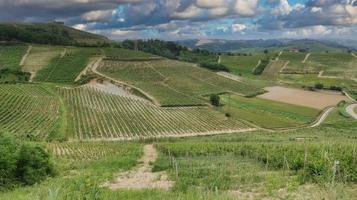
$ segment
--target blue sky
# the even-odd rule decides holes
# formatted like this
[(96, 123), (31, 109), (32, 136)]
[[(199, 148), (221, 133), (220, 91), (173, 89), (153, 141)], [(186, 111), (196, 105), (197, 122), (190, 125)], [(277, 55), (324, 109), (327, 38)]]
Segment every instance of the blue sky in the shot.
[(282, 38), (340, 38), (357, 39), (357, 0), (63, 0), (59, 1), (49, 0), (33, 0), (29, 1), (19, 0), (0, 0), (0, 21), (24, 21), (28, 22), (39, 21), (63, 21), (68, 25), (84, 30), (105, 35), (113, 39), (154, 38), (169, 40), (192, 39), (259, 39)]

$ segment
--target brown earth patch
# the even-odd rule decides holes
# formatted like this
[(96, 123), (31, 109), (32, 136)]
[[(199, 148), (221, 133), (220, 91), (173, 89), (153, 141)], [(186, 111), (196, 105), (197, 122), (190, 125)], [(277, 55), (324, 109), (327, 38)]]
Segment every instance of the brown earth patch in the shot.
[(150, 163), (154, 162), (158, 157), (158, 153), (154, 146), (150, 144), (144, 146), (144, 156), (140, 159), (140, 163), (138, 167), (130, 171), (122, 173), (118, 176), (114, 182), (110, 183), (107, 183), (103, 186), (106, 186), (113, 190), (118, 189), (162, 189), (166, 190), (170, 189), (173, 185), (173, 181), (169, 180), (166, 172), (152, 172), (151, 168)]
[(258, 96), (259, 98), (271, 100), (286, 103), (297, 105), (314, 108), (319, 109), (323, 109), (329, 106), (333, 106), (339, 104), (337, 103), (343, 100), (348, 101), (350, 100), (345, 96), (340, 93), (336, 92), (326, 91), (317, 91), (319, 92), (312, 91), (308, 91), (299, 89), (283, 87), (279, 86), (272, 87), (268, 87), (264, 89), (268, 91), (268, 92), (264, 94)]

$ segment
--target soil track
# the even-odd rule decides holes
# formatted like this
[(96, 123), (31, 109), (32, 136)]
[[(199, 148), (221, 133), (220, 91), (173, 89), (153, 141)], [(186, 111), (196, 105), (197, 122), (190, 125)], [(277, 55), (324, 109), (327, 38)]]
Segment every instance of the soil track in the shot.
[(308, 60), (309, 56), (310, 58), (311, 53), (308, 53), (305, 57), (303, 61), (301, 62), (304, 63)]
[(152, 172), (150, 164), (156, 161), (158, 157), (158, 153), (153, 144), (149, 144), (144, 146), (144, 156), (139, 160), (140, 164), (134, 169), (124, 173), (120, 174), (114, 182), (105, 184), (104, 186), (108, 187), (113, 190), (118, 189), (162, 189), (167, 190), (172, 187), (174, 182), (169, 180), (166, 172)]
[(346, 108), (346, 112), (350, 114), (354, 119), (357, 119), (357, 113), (355, 112), (355, 108), (357, 108), (357, 102), (356, 104), (352, 104), (350, 105)]
[(276, 86), (274, 87), (268, 87), (264, 89), (270, 92), (257, 96), (261, 98), (281, 102), (297, 105), (314, 108), (319, 109), (323, 109), (327, 107), (337, 105), (341, 100), (349, 101), (349, 99), (341, 94), (336, 92), (322, 91), (317, 92), (311, 91), (307, 91), (299, 89), (282, 87), (280, 86)]
[(30, 53), (32, 49), (32, 46), (30, 45), (27, 50), (25, 54), (23, 56), (20, 63), (20, 66), (23, 66), (24, 65), (26, 60)]

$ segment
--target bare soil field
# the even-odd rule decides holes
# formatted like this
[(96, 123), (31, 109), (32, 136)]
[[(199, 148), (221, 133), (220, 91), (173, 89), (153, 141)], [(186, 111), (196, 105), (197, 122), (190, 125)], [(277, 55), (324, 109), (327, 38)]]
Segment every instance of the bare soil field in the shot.
[(299, 89), (290, 88), (278, 86), (268, 87), (264, 89), (269, 92), (258, 96), (260, 98), (281, 102), (297, 105), (319, 109), (323, 109), (329, 106), (334, 106), (339, 102), (343, 100), (350, 101), (347, 97), (337, 92), (323, 91), (316, 92), (312, 91), (307, 91)]
[(102, 186), (108, 187), (113, 190), (118, 189), (161, 189), (168, 190), (173, 186), (173, 182), (169, 180), (167, 175), (165, 171), (159, 172), (152, 172), (151, 169), (150, 163), (155, 162), (158, 157), (158, 153), (153, 145), (144, 145), (144, 155), (139, 162), (141, 163), (137, 168), (127, 172), (120, 174), (115, 181), (111, 183), (107, 183)]

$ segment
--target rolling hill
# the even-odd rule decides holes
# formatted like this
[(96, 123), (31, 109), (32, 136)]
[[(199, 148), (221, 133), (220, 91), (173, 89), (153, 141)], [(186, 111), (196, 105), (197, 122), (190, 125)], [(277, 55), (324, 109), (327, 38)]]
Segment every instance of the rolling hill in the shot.
[(29, 43), (47, 44), (58, 45), (76, 45), (80, 44), (84, 45), (105, 44), (111, 41), (103, 36), (90, 33), (82, 31), (66, 26), (62, 23), (58, 22), (52, 22), (50, 23), (0, 23), (0, 41), (15, 41)]

